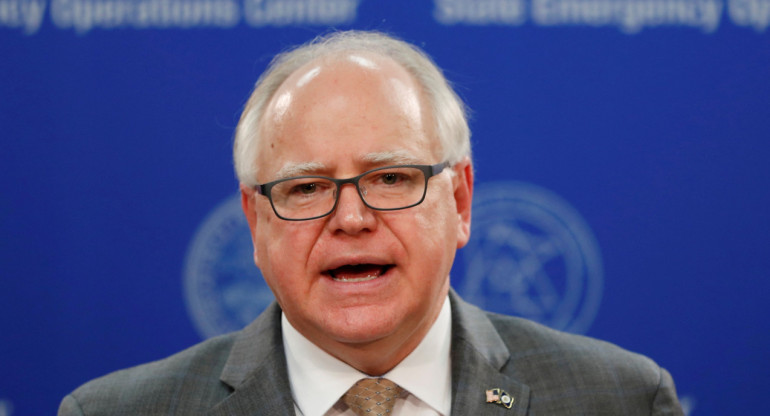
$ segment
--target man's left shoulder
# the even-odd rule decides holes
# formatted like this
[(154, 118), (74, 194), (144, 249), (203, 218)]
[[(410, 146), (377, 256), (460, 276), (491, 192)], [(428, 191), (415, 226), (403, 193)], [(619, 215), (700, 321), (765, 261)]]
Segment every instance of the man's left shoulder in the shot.
[(645, 356), (629, 351), (611, 343), (590, 337), (559, 331), (525, 319), (491, 313), (487, 313), (488, 317), (505, 343), (509, 347), (512, 361), (518, 362), (517, 366), (536, 365), (541, 373), (544, 365), (554, 365), (559, 372), (570, 371), (586, 374), (597, 374), (621, 378), (630, 377), (635, 380), (641, 379), (656, 383), (660, 376), (660, 367), (652, 360)]
[(669, 373), (648, 357), (629, 351), (611, 343), (589, 337), (558, 331), (528, 320), (491, 313), (486, 313), (510, 352), (510, 358), (503, 371), (512, 375), (532, 388), (533, 400), (544, 405), (555, 397), (563, 395), (574, 395), (593, 402), (599, 407), (621, 402), (630, 409), (650, 408), (655, 410), (652, 414), (682, 414), (676, 399), (674, 383)]

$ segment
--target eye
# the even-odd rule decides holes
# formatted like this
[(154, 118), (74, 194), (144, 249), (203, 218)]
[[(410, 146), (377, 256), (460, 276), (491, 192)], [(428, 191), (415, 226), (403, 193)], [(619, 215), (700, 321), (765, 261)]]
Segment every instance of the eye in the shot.
[(295, 186), (294, 192), (307, 195), (307, 194), (311, 194), (316, 192), (317, 190), (317, 184), (315, 183), (307, 183)]
[(381, 179), (384, 184), (391, 185), (398, 183), (401, 178), (399, 177), (401, 176), (396, 173), (386, 173), (381, 175)]
[(319, 193), (325, 191), (328, 187), (324, 183), (320, 182), (305, 182), (303, 183), (297, 183), (290, 187), (288, 195), (301, 196), (311, 196)]

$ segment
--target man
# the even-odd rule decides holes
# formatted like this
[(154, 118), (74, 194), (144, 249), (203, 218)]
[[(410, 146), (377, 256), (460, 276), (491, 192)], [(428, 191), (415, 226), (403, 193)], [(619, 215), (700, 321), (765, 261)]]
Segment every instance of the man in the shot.
[(278, 57), (258, 82), (237, 127), (234, 154), (244, 212), (251, 229), (255, 260), (277, 301), (243, 331), (213, 339), (161, 361), (114, 373), (85, 385), (63, 399), (60, 415), (78, 414), (343, 415), (363, 414), (373, 404), (375, 413), (435, 415), (576, 415), (681, 414), (670, 375), (648, 359), (597, 340), (557, 332), (521, 319), (486, 313), (464, 302), (449, 288), (449, 272), (456, 253), (469, 239), (473, 182), (468, 129), (462, 104), (433, 63), (414, 47), (378, 33), (344, 32), (330, 35)]

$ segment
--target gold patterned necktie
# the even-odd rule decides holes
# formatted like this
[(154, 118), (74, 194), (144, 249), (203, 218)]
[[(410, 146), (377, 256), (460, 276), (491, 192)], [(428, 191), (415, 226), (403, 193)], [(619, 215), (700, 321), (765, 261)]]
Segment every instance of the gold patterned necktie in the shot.
[(354, 386), (349, 389), (343, 397), (343, 400), (353, 412), (360, 416), (383, 416), (390, 413), (395, 405), (396, 399), (401, 393), (403, 389), (391, 381), (384, 378), (365, 378), (358, 381)]

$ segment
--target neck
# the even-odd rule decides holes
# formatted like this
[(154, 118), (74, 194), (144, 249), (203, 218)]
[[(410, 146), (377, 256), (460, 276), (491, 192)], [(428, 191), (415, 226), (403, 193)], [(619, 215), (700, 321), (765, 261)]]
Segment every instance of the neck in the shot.
[[(406, 339), (384, 339), (368, 343), (356, 344), (339, 343), (328, 349), (320, 346), (324, 350), (354, 368), (370, 376), (380, 376), (390, 371), (409, 355), (421, 342), (430, 328), (429, 324), (425, 329), (415, 333)], [(430, 321), (431, 326), (435, 321), (436, 316)]]
[(446, 298), (446, 293), (443, 301), (436, 304), (417, 327), (408, 331), (403, 329), (384, 337), (369, 342), (347, 342), (325, 337), (313, 337), (292, 323), (292, 325), (303, 337), (327, 353), (361, 372), (371, 376), (380, 376), (387, 373), (395, 367), (417, 348), (434, 325), (440, 314)]

